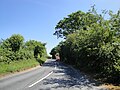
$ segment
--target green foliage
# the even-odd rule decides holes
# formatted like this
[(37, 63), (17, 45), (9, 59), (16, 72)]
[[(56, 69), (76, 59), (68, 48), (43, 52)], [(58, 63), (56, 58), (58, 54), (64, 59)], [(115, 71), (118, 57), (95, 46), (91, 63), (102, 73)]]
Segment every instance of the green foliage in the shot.
[(23, 36), (22, 36), (18, 34), (15, 34), (11, 36), (8, 40), (10, 44), (10, 47), (13, 49), (11, 50), (15, 52), (20, 50), (21, 45), (22, 45), (24, 40)]
[[(47, 44), (39, 42), (34, 40), (30, 40), (26, 42), (22, 41), (24, 40), (23, 36), (22, 36), (18, 34), (15, 34), (13, 35), (9, 38), (8, 38), (5, 40), (2, 39), (0, 42), (0, 75), (3, 74), (19, 71), (29, 68), (33, 67), (37, 65), (41, 65), (46, 59), (47, 54), (45, 46)], [(35, 56), (33, 55), (36, 55), (37, 59), (33, 57)]]
[(109, 20), (105, 20), (103, 16), (105, 15), (100, 15), (95, 11), (94, 6), (89, 12), (85, 13), (81, 11), (76, 12), (69, 15), (58, 23), (56, 27), (57, 31), (55, 32), (58, 37), (60, 36), (64, 36), (66, 38), (64, 42), (62, 42), (56, 47), (52, 49), (51, 54), (53, 53), (57, 53), (55, 51), (59, 52), (61, 60), (69, 64), (74, 65), (79, 68), (82, 69), (86, 70), (91, 72), (98, 73), (103, 77), (104, 77), (111, 82), (118, 83), (116, 82), (120, 83), (120, 79), (119, 81), (120, 75), (120, 29), (120, 9), (117, 14), (113, 14), (111, 11), (109, 12), (110, 16), (110, 18)]
[(16, 34), (12, 35), (9, 39), (8, 37), (6, 40), (1, 40), (0, 47), (0, 64), (2, 63), (9, 64), (13, 62), (14, 61), (18, 61), (25, 60), (34, 59), (34, 54), (35, 56), (36, 54), (37, 58), (39, 53), (40, 57), (46, 57), (47, 55), (46, 51), (45, 44), (43, 44), (40, 42), (34, 40), (30, 40), (24, 43), (23, 40), (24, 40), (23, 36), (22, 36), (18, 34)]
[(52, 55), (52, 59), (55, 59), (55, 55), (59, 52), (59, 47), (55, 47), (51, 50), (50, 55)]
[[(34, 51), (34, 57), (37, 58), (38, 58), (38, 54), (41, 58), (42, 56), (43, 55), (46, 54), (45, 44), (34, 40), (30, 40), (26, 42), (24, 46), (26, 50), (33, 51)], [(45, 54), (43, 54), (43, 53), (44, 53)]]
[(94, 7), (92, 9), (85, 13), (86, 12), (78, 11), (73, 13), (69, 15), (67, 16), (69, 17), (66, 17), (62, 20), (59, 21), (55, 28), (56, 30), (54, 34), (55, 36), (56, 34), (58, 38), (61, 37), (62, 37), (66, 38), (67, 36), (68, 35), (72, 33), (78, 32), (78, 31), (82, 29), (87, 30), (89, 29), (87, 28), (91, 26), (91, 24), (93, 24), (101, 21), (99, 20), (103, 18), (95, 12)]
[(30, 40), (26, 42), (24, 46), (27, 50), (32, 50), (33, 51), (37, 45), (42, 44), (39, 42), (34, 40)]
[(2, 40), (1, 43), (1, 48), (2, 48), (5, 49), (3, 48), (10, 49), (11, 49), (9, 40), (7, 38), (6, 40)]
[(34, 57), (38, 58), (38, 54), (39, 54), (41, 58), (43, 51), (43, 47), (39, 46), (36, 46), (34, 50)]

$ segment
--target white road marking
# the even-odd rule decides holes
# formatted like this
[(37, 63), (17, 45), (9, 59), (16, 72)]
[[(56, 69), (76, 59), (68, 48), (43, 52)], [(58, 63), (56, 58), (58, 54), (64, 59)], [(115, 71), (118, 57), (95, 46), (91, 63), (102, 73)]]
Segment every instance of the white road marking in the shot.
[(43, 80), (49, 76), (53, 73), (53, 71), (51, 72), (47, 75), (34, 83), (29, 86), (30, 87), (32, 87)]

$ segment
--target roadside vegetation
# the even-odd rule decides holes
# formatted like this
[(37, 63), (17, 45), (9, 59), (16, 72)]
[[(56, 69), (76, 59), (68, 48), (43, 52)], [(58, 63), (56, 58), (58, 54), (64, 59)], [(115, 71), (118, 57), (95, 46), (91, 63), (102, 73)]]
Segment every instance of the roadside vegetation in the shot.
[[(104, 10), (103, 9), (102, 14), (98, 14), (93, 5), (92, 8), (86, 12), (78, 11), (71, 14), (59, 21), (55, 28), (56, 30), (54, 34), (55, 36), (56, 34), (57, 38), (64, 38), (64, 41), (60, 42), (59, 45), (58, 45), (51, 50), (50, 54), (54, 57), (57, 52), (58, 54), (59, 52), (61, 61), (62, 61), (68, 64), (72, 65), (77, 68), (85, 72), (88, 72), (97, 75), (97, 78), (101, 79), (101, 80), (106, 82), (115, 84), (120, 85), (120, 10), (116, 13), (111, 12), (113, 11), (108, 11)], [(107, 16), (107, 20), (106, 18)]]
[(16, 72), (19, 71), (40, 65), (46, 60), (47, 55), (45, 45), (47, 44), (43, 43), (39, 42), (40, 41), (31, 40), (24, 42), (24, 37), (19, 34), (15, 34), (5, 40), (1, 39), (0, 44), (0, 75), (4, 75), (10, 73)]

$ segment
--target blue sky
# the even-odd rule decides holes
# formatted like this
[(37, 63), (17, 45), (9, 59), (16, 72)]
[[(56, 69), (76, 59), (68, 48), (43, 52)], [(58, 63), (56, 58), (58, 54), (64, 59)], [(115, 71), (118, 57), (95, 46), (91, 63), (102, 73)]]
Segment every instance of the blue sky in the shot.
[(57, 37), (53, 35), (53, 34), (55, 30), (54, 28), (59, 20), (63, 19), (63, 17), (65, 17), (69, 14), (76, 11), (81, 10), (85, 12), (93, 5), (95, 4), (96, 6), (97, 11), (99, 12), (104, 9), (108, 10), (112, 10), (116, 13), (119, 8), (120, 10), (120, 0), (80, 0), (0, 0), (0, 38), (1, 38), (5, 39), (9, 37), (13, 34), (20, 34), (24, 37), (26, 41), (29, 40), (37, 40), (48, 44), (46, 46), (48, 53), (49, 53), (52, 48), (58, 44), (61, 39), (57, 39)]

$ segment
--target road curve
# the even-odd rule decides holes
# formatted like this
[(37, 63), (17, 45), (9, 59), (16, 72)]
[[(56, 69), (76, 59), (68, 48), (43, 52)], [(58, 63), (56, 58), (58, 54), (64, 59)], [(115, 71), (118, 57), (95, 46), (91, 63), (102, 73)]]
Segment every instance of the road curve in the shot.
[(58, 62), (53, 59), (49, 59), (40, 67), (34, 70), (32, 70), (28, 72), (23, 73), (3, 78), (0, 79), (0, 90), (108, 90), (98, 86), (101, 85), (97, 82), (88, 78), (87, 77), (87, 76), (81, 73), (77, 70), (71, 67), (60, 62)]

